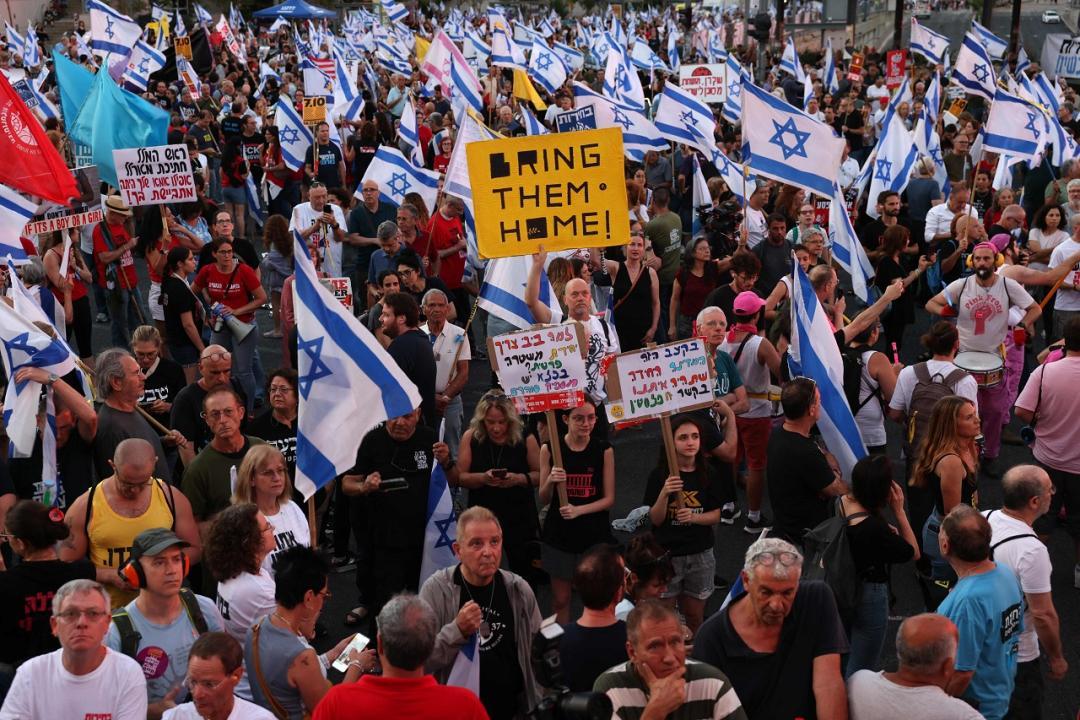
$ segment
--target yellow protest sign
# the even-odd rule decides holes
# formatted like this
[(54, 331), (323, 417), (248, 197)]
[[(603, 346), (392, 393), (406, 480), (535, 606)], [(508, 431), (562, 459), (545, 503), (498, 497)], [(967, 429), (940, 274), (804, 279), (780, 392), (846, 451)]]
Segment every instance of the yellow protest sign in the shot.
[(174, 43), (176, 55), (184, 58), (188, 60), (192, 60), (192, 53), (190, 37), (186, 36), (174, 38)]
[(483, 259), (533, 254), (541, 244), (548, 250), (621, 245), (629, 242), (628, 208), (625, 187), (622, 133), (619, 128), (602, 129), (474, 142), (466, 146), (470, 182), (472, 191), (479, 253)]
[(307, 96), (303, 98), (303, 121), (305, 125), (314, 125), (325, 121), (327, 112), (326, 107), (326, 96)]

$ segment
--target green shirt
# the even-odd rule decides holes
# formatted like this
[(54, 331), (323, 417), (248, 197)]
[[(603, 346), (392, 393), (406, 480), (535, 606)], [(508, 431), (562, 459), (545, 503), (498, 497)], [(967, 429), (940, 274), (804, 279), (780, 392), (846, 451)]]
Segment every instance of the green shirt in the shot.
[(180, 488), (190, 503), (195, 520), (205, 521), (230, 505), (232, 494), (231, 471), (234, 466), (238, 470), (241, 463), (249, 448), (255, 445), (265, 444), (263, 440), (245, 435), (244, 447), (237, 453), (223, 453), (208, 445), (196, 456), (185, 470)]
[(733, 392), (738, 388), (743, 386), (743, 382), (732, 357), (725, 350), (717, 349), (714, 356), (716, 375), (716, 394), (721, 397)]
[(651, 242), (654, 254), (661, 259), (662, 265), (658, 273), (658, 278), (661, 285), (672, 285), (680, 265), (682, 253), (682, 224), (679, 215), (669, 210), (653, 217), (646, 225), (644, 231)]
[[(694, 699), (683, 703), (680, 707), (666, 716), (666, 720), (746, 720), (747, 716), (733, 687), (725, 675), (711, 665), (687, 659), (685, 676), (685, 697)], [(613, 703), (613, 717), (622, 720), (638, 720), (644, 713), (648, 697), (648, 688), (632, 665), (628, 662), (612, 668), (599, 676), (594, 685), (593, 691), (605, 693)]]

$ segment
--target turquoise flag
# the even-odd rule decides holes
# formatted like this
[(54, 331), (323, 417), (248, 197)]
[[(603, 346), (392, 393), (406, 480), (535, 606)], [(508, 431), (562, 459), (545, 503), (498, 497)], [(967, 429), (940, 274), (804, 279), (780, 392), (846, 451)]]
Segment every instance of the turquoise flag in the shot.
[(98, 167), (100, 178), (114, 187), (118, 185), (112, 150), (161, 145), (167, 144), (168, 112), (119, 87), (107, 72), (98, 72), (94, 79), (90, 90), (74, 122), (70, 124), (69, 134), (74, 141), (91, 147), (93, 163)]
[(74, 124), (79, 112), (91, 89), (94, 79), (94, 74), (56, 50), (52, 54), (57, 83), (59, 88), (62, 112), (66, 123), (70, 125)]

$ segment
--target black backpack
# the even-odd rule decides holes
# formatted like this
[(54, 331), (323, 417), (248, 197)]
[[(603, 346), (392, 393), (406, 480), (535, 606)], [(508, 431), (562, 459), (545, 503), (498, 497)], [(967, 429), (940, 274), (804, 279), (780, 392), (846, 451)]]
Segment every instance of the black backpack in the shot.
[(832, 591), (842, 618), (850, 619), (853, 615), (860, 598), (862, 583), (856, 571), (847, 536), (847, 528), (851, 520), (867, 516), (867, 512), (854, 513), (849, 516), (845, 516), (841, 499), (837, 497), (834, 515), (807, 532), (803, 537), (804, 559), (802, 580), (822, 580)]
[(864, 400), (859, 400), (862, 382), (862, 373), (865, 366), (862, 355), (867, 348), (862, 347), (856, 348), (846, 347), (841, 350), (843, 365), (843, 386), (845, 395), (853, 416), (857, 415), (862, 408), (873, 399), (882, 397), (880, 385), (876, 386)]

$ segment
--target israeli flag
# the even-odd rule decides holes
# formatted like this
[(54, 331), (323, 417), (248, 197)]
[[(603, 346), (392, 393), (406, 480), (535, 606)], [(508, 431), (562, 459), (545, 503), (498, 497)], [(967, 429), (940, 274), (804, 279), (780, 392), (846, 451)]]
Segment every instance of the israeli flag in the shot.
[(1001, 60), (1008, 47), (1008, 41), (998, 36), (984, 26), (973, 19), (972, 22), (971, 33), (986, 50), (990, 57), (996, 60)]
[(528, 74), (552, 96), (565, 84), (568, 73), (567, 69), (560, 56), (541, 42), (534, 40), (532, 44), (531, 56), (528, 67)]
[(790, 351), (793, 364), (800, 374), (815, 381), (820, 393), (821, 410), (817, 425), (829, 451), (836, 457), (844, 478), (849, 481), (852, 468), (857, 461), (866, 455), (866, 450), (845, 395), (843, 383), (843, 361), (825, 312), (815, 293), (807, 275), (798, 263), (794, 262), (794, 279), (792, 290), (792, 333)]
[(639, 111), (643, 111), (645, 107), (644, 92), (636, 70), (631, 64), (628, 54), (625, 50), (611, 46), (608, 52), (603, 89), (604, 95)]
[(41, 54), (35, 29), (33, 25), (28, 23), (22, 55), (24, 67), (29, 68), (38, 67), (42, 62)]
[(706, 156), (710, 156), (716, 150), (715, 137), (716, 122), (709, 106), (669, 80), (665, 84), (663, 91), (655, 103), (654, 122), (657, 128), (663, 136), (675, 142), (687, 144), (700, 149)]
[(283, 160), (288, 168), (295, 171), (303, 167), (307, 150), (312, 146), (314, 140), (311, 132), (304, 124), (301, 118), (286, 96), (282, 95), (275, 107), (275, 123), (279, 130), (279, 139)]
[(738, 61), (734, 53), (728, 55), (726, 63), (726, 98), (723, 104), (721, 112), (723, 118), (733, 124), (740, 124), (742, 115), (742, 97), (744, 85), (749, 83), (749, 76)]
[(165, 66), (165, 56), (147, 43), (144, 39), (140, 39), (134, 47), (128, 60), (127, 67), (122, 79), (138, 89), (139, 92), (145, 92), (148, 86), (149, 76)]
[(632, 47), (630, 55), (631, 60), (634, 66), (641, 69), (649, 72), (660, 71), (671, 74), (672, 70), (663, 61), (651, 48), (643, 38), (637, 37)]
[(808, 75), (805, 75), (803, 83), (804, 87), (803, 100), (803, 109), (807, 111), (811, 100), (815, 99), (812, 77)]
[(229, 23), (234, 27), (239, 29), (241, 27), (245, 25), (245, 23), (242, 14), (237, 10), (231, 1), (229, 4)]
[(830, 196), (840, 164), (845, 144), (844, 139), (836, 136), (831, 127), (809, 116), (751, 83), (744, 83), (742, 100), (744, 150), (743, 156), (751, 169), (764, 176), (801, 187), (810, 192), (825, 196)]
[(1064, 96), (1059, 85), (1049, 79), (1045, 71), (1041, 71), (1033, 80), (1035, 90), (1040, 101), (1052, 110), (1056, 116), (1060, 109), (1061, 105), (1064, 101)]
[(5, 21), (6, 39), (6, 46), (9, 51), (19, 56), (23, 55), (26, 41), (18, 32), (15, 28)]
[(557, 33), (547, 18), (542, 18), (539, 26), (538, 31), (545, 39), (550, 38)]
[(913, 53), (922, 54), (932, 65), (941, 65), (947, 54), (950, 42), (949, 38), (921, 24), (913, 17), (911, 22), (910, 46)]
[(1019, 78), (1024, 72), (1028, 68), (1032, 65), (1031, 61), (1022, 45), (1019, 45), (1014, 74), (1015, 77)]
[(935, 72), (934, 76), (927, 88), (925, 93), (923, 107), (926, 112), (931, 123), (936, 125), (941, 106), (941, 80), (939, 72)]
[(826, 91), (831, 94), (836, 94), (839, 90), (838, 76), (835, 61), (835, 54), (832, 47), (831, 38), (827, 38), (825, 44), (825, 63), (822, 75), (823, 85)]
[(261, 193), (255, 183), (252, 174), (250, 171), (245, 179), (245, 191), (247, 202), (247, 208), (256, 223), (259, 227), (263, 227), (267, 217), (267, 212), (263, 204)]
[(381, 5), (391, 22), (403, 22), (408, 16), (408, 10), (402, 5), (392, 0), (381, 0)]
[(1042, 112), (1022, 98), (997, 88), (985, 127), (983, 149), (1031, 161), (1044, 150), (1048, 139)]
[(525, 70), (528, 64), (522, 50), (513, 39), (507, 29), (497, 27), (493, 30), (492, 37), (490, 61), (496, 66)]
[(430, 214), (437, 210), (438, 185), (440, 177), (439, 173), (416, 167), (397, 150), (384, 145), (379, 147), (367, 169), (356, 192), (359, 196), (359, 189), (365, 181), (372, 180), (379, 184), (381, 202), (386, 202), (396, 207), (402, 204), (407, 193), (416, 192), (421, 195)]
[(828, 233), (831, 253), (834, 259), (851, 276), (853, 292), (865, 303), (870, 304), (869, 288), (874, 276), (873, 266), (855, 232), (848, 213), (843, 190), (836, 185), (830, 199)]
[(527, 135), (532, 136), (549, 134), (550, 132), (523, 103), (519, 108), (523, 126), (524, 126)]
[(179, 8), (176, 8), (174, 17), (175, 19), (171, 29), (172, 34), (176, 37), (185, 37), (188, 33)]
[(612, 13), (610, 24), (609, 32), (613, 41), (613, 45), (620, 48), (625, 48), (628, 43), (628, 35), (616, 16)]
[(884, 191), (889, 190), (902, 193), (909, 182), (911, 173), (918, 156), (918, 149), (910, 133), (904, 125), (899, 115), (891, 111), (887, 113), (882, 136), (878, 142), (869, 192), (869, 200), (866, 213), (875, 219), (879, 216), (876, 208), (878, 195)]
[(676, 74), (681, 66), (681, 61), (678, 41), (679, 39), (677, 33), (669, 29), (667, 40), (667, 50), (669, 65)]
[(584, 66), (584, 54), (571, 46), (560, 42), (554, 42), (552, 50), (559, 56), (570, 72), (575, 72), (581, 70)]
[(447, 679), (447, 685), (469, 689), (478, 697), (480, 692), (480, 675), (479, 638), (478, 633), (474, 633), (466, 641), (460, 650)]
[(793, 76), (800, 83), (804, 81), (805, 75), (795, 47), (793, 36), (789, 35), (785, 47), (781, 60), (780, 66), (780, 70)]
[(700, 215), (700, 209), (712, 207), (712, 199), (696, 154), (692, 158), (693, 170), (693, 198), (692, 237), (696, 238), (702, 235), (704, 230)]
[(965, 89), (968, 93), (980, 96), (989, 101), (993, 99), (996, 85), (995, 73), (992, 62), (987, 49), (969, 32), (965, 37), (952, 72), (951, 80)]
[(920, 155), (931, 158), (934, 164), (934, 171), (933, 178), (938, 184), (944, 196), (948, 196), (950, 187), (949, 185), (947, 171), (944, 165), (942, 152), (939, 137), (935, 129), (935, 124), (929, 117), (928, 108), (924, 106), (922, 113), (917, 122), (913, 137)]
[(424, 167), (424, 155), (419, 138), (418, 125), (413, 101), (411, 95), (406, 100), (399, 123), (398, 134), (401, 139), (410, 149), (410, 159), (416, 167)]
[(418, 390), (374, 337), (319, 281), (304, 241), (294, 232), (294, 252), (295, 268), (294, 301), (297, 333), (299, 398), (295, 486), (306, 499), (355, 464), (358, 447), (364, 435), (383, 421), (411, 413), (422, 402)]
[(470, 29), (466, 31), (465, 40), (463, 47), (463, 55), (467, 58), (474, 58), (483, 66), (485, 66), (492, 53), (491, 46), (483, 40), (477, 31)]
[(450, 96), (455, 118), (463, 117), (469, 109), (482, 114), (483, 110), (483, 91), (478, 77), (462, 56), (459, 60), (455, 55), (451, 63), (450, 72), (451, 81), (450, 86)]
[(102, 55), (117, 54), (125, 57), (142, 35), (142, 28), (129, 17), (118, 12), (99, 0), (87, 0), (86, 7), (90, 15), (91, 27), (91, 48)]
[[(515, 256), (489, 260), (477, 303), (479, 307), (521, 329), (528, 328), (537, 322), (524, 298), (525, 289), (532, 260), (530, 256)], [(541, 275), (541, 282), (539, 298), (550, 310), (552, 318), (550, 322), (554, 324), (562, 321), (562, 310), (546, 273)]]
[(200, 4), (196, 2), (194, 6), (196, 21), (201, 24), (212, 24), (213, 20), (212, 15)]
[(668, 142), (653, 123), (648, 120), (643, 113), (628, 106), (596, 93), (581, 83), (575, 81), (573, 85), (574, 103), (576, 108), (590, 106), (594, 108), (597, 128), (618, 127), (623, 131), (624, 155), (638, 162), (643, 162), (645, 152), (652, 150), (662, 152), (669, 147)]
[(743, 166), (734, 162), (718, 149), (709, 156), (712, 163), (727, 186), (736, 196), (745, 208), (750, 194), (755, 186), (756, 176), (744, 174)]
[(453, 544), (456, 540), (456, 517), (445, 471), (439, 464), (435, 463), (430, 478), (427, 505), (424, 542), (421, 568), (418, 587), (422, 587), (425, 581), (438, 570), (454, 566), (458, 561), (453, 551)]
[(20, 240), (24, 226), (29, 222), (36, 212), (37, 205), (5, 185), (0, 185), (0, 256), (7, 256), (18, 265), (23, 264), (29, 260)]

